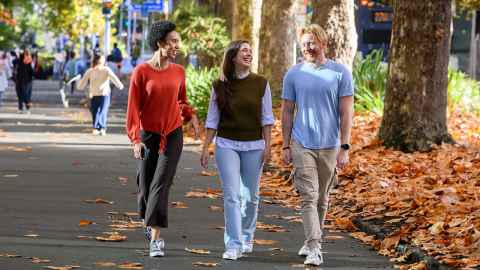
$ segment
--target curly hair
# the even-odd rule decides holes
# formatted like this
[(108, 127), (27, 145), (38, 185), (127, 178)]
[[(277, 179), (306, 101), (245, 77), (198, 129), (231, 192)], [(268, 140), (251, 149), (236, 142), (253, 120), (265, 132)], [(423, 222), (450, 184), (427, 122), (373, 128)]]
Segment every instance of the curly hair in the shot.
[(166, 37), (170, 32), (175, 31), (176, 27), (176, 26), (173, 22), (169, 21), (157, 21), (152, 24), (150, 28), (148, 41), (151, 49), (156, 52), (159, 49), (158, 44), (158, 42), (163, 41), (165, 41)]

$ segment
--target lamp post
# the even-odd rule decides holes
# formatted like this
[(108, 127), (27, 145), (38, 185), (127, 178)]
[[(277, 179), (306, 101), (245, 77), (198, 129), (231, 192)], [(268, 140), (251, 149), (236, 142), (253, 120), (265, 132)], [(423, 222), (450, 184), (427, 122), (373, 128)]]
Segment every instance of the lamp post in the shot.
[(110, 42), (110, 20), (111, 10), (113, 5), (112, 0), (103, 0), (102, 5), (102, 12), (105, 17), (105, 24), (104, 43), (104, 52), (105, 56), (109, 54), (110, 48), (109, 46)]

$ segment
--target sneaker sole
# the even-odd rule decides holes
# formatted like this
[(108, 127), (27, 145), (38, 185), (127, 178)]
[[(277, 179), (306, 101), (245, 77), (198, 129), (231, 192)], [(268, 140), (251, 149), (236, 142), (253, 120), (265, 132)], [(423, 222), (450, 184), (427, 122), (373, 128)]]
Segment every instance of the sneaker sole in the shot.
[(149, 256), (152, 257), (163, 257), (166, 255), (162, 252), (163, 253), (159, 252), (150, 252)]
[(237, 260), (243, 257), (244, 256), (240, 256), (236, 258), (233, 258), (222, 256), (223, 259), (228, 260)]

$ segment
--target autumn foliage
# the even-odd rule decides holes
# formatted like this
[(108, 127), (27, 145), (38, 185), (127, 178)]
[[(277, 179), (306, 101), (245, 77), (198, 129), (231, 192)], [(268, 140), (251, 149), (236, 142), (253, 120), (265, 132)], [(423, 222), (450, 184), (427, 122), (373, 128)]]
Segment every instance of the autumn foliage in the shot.
[[(327, 228), (355, 231), (354, 220), (358, 219), (379, 224), (389, 232), (384, 239), (377, 239), (362, 232), (355, 232), (351, 235), (373, 246), (383, 255), (396, 256), (395, 247), (400, 243), (406, 243), (419, 247), (428, 254), (445, 264), (456, 267), (472, 267), (480, 265), (480, 255), (478, 251), (480, 244), (480, 151), (480, 119), (475, 115), (464, 113), (449, 116), (449, 129), (457, 143), (452, 145), (445, 144), (434, 147), (433, 151), (426, 153), (405, 153), (385, 148), (377, 138), (381, 118), (375, 115), (359, 115), (355, 117), (352, 133), (352, 146), (349, 166), (339, 172), (339, 185), (332, 193)], [(276, 122), (273, 133), (273, 165), (264, 175), (262, 182), (262, 195), (265, 203), (279, 203), (299, 210), (299, 199), (292, 185), (291, 166), (285, 166), (281, 161), (281, 132), (280, 121)]]

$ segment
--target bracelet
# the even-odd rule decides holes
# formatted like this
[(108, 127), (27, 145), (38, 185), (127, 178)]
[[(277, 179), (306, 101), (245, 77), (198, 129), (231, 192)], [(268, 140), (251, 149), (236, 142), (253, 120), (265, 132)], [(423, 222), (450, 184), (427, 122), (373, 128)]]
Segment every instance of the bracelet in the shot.
[(282, 150), (290, 149), (290, 146), (284, 146), (286, 147), (282, 147)]

